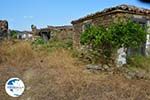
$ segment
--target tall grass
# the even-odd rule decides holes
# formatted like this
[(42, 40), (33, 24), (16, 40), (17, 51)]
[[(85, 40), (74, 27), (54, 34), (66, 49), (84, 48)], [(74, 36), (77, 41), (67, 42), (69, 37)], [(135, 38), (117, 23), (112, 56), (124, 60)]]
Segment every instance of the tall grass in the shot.
[(3, 42), (1, 46), (0, 47), (0, 51), (1, 51), (0, 55), (1, 61), (3, 61), (5, 63), (7, 62), (13, 65), (24, 65), (25, 63), (29, 63), (30, 61), (30, 60), (34, 59), (35, 55), (34, 53), (35, 53), (32, 49), (31, 45), (29, 44), (31, 43), (24, 42), (16, 43), (12, 44), (14, 43)]

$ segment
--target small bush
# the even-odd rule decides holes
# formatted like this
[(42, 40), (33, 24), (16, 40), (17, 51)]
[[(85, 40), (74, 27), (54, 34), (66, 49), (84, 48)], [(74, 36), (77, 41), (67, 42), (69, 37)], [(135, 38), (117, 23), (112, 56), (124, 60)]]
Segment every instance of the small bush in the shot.
[(33, 43), (33, 45), (41, 45), (45, 44), (45, 42), (43, 38), (40, 37), (36, 39)]

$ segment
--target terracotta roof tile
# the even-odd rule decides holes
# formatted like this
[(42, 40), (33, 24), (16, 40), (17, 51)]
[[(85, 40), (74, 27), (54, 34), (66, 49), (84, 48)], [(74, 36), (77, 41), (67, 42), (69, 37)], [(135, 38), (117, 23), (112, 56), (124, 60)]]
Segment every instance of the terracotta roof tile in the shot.
[(131, 5), (122, 4), (122, 5), (117, 6), (115, 7), (107, 8), (99, 12), (97, 12), (93, 14), (91, 14), (77, 20), (72, 21), (71, 23), (73, 24), (73, 23), (81, 21), (87, 18), (89, 18), (95, 16), (99, 14), (105, 14), (112, 11), (117, 10), (126, 11), (128, 13), (133, 13), (138, 14), (149, 15), (150, 17), (150, 9), (141, 8)]

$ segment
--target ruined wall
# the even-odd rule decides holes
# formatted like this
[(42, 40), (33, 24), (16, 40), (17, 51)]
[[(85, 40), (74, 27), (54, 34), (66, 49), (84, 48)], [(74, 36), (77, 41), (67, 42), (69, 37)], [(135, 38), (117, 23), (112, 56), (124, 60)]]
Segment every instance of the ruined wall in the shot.
[(7, 37), (8, 33), (8, 22), (5, 20), (0, 20), (0, 39), (5, 38), (3, 37)]
[(74, 31), (72, 26), (48, 26), (47, 28), (43, 29), (40, 30), (44, 32), (44, 30), (47, 30), (45, 32), (49, 32), (49, 33), (51, 37), (51, 38), (55, 39), (60, 40), (72, 39), (72, 35)]
[(38, 31), (37, 27), (35, 25), (31, 25), (31, 29), (32, 29), (31, 33), (34, 35), (37, 35)]
[(52, 28), (50, 29), (52, 34), (53, 34), (54, 38), (58, 39), (59, 40), (73, 39), (72, 38), (73, 33), (74, 33), (72, 25), (70, 28), (70, 26), (68, 27), (58, 27)]
[(70, 25), (66, 26), (49, 26), (46, 28), (37, 29), (36, 26), (32, 25), (31, 27), (32, 31), (32, 35), (33, 33), (34, 37), (41, 36), (43, 39), (43, 36), (48, 39), (45, 40), (48, 41), (49, 39), (62, 40), (72, 40), (73, 32), (74, 34), (73, 26)]
[(80, 37), (82, 30), (83, 23), (80, 23), (72, 25), (74, 26), (73, 40), (73, 47), (78, 49), (79, 47), (80, 49)]

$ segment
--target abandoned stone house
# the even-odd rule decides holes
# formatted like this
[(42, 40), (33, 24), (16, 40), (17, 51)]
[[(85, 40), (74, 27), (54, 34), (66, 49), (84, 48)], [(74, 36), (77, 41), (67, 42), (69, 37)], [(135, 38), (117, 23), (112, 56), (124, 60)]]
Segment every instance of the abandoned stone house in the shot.
[(5, 20), (0, 20), (0, 40), (3, 39), (3, 38), (8, 36), (8, 22)]
[(49, 41), (47, 40), (54, 38), (59, 40), (72, 39), (73, 31), (74, 33), (73, 27), (68, 25), (69, 26), (49, 26), (46, 28), (37, 29), (36, 26), (32, 26), (32, 33), (36, 35), (41, 36), (45, 41)]
[(72, 39), (72, 36), (74, 31), (73, 30), (73, 26), (69, 25), (65, 25), (67, 26), (48, 26), (48, 29), (52, 30), (53, 36), (60, 40), (71, 39)]
[[(111, 23), (115, 21), (116, 21), (117, 18), (129, 18), (135, 22), (139, 23), (143, 25), (147, 25), (150, 26), (150, 11), (149, 9), (139, 8), (135, 6), (129, 5), (128, 5), (122, 4), (124, 5), (115, 6), (117, 7), (107, 8), (102, 11), (98, 12), (97, 13), (86, 16), (77, 20), (75, 20), (71, 22), (73, 25), (75, 33), (73, 35), (73, 43), (74, 47), (78, 49), (79, 48), (81, 47), (80, 42), (80, 36), (83, 31), (91, 25), (103, 25), (107, 27)], [(139, 52), (143, 54), (145, 54), (145, 46), (146, 45), (142, 46), (141, 47), (138, 51)], [(132, 51), (131, 49), (129, 53), (133, 52)]]

